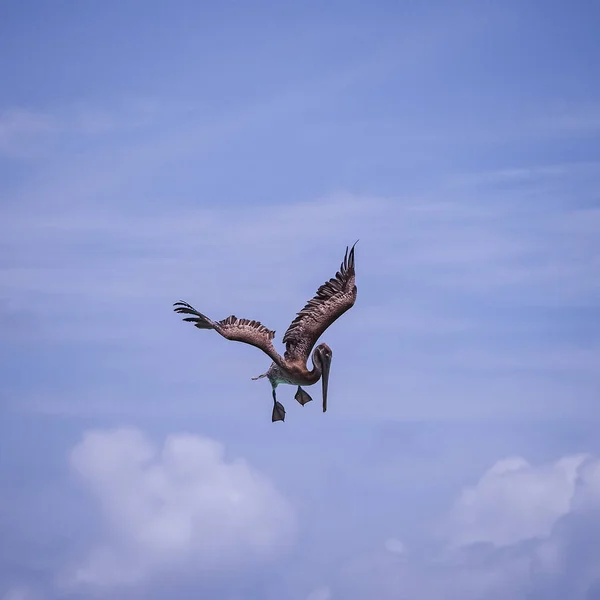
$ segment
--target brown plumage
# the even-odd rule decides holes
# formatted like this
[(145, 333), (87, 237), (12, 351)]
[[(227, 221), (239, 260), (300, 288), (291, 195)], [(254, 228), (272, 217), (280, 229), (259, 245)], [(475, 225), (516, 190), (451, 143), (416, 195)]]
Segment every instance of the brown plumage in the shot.
[(293, 361), (302, 360), (307, 361), (311, 350), (316, 342), (327, 328), (344, 313), (352, 307), (356, 299), (357, 291), (355, 280), (354, 245), (348, 254), (348, 247), (344, 259), (336, 276), (320, 286), (316, 294), (297, 315), (283, 336), (283, 341), (286, 345), (285, 359)]
[(356, 242), (349, 251), (347, 247), (345, 257), (336, 276), (320, 286), (316, 294), (297, 315), (283, 336), (283, 341), (286, 345), (284, 357), (280, 356), (272, 343), (275, 333), (256, 320), (240, 319), (232, 315), (221, 321), (216, 322), (196, 310), (189, 304), (182, 301), (175, 303), (175, 312), (191, 315), (183, 320), (194, 323), (199, 329), (213, 329), (227, 339), (246, 343), (261, 349), (274, 361), (267, 372), (253, 379), (268, 377), (271, 383), (274, 404), (272, 421), (285, 420), (285, 408), (277, 401), (275, 389), (280, 384), (299, 385), (295, 397), (302, 406), (313, 399), (300, 386), (305, 385), (312, 385), (322, 378), (323, 390), (323, 413), (327, 408), (327, 391), (329, 370), (333, 351), (325, 344), (319, 344), (312, 355), (313, 368), (309, 370), (307, 363), (312, 349), (325, 330), (343, 314), (354, 305), (356, 298), (354, 247)]

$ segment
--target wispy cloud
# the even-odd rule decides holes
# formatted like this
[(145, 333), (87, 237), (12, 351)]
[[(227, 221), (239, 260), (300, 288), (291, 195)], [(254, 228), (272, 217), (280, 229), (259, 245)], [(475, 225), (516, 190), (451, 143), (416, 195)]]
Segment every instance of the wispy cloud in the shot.
[[(84, 148), (100, 154), (107, 142), (119, 144), (125, 140), (131, 144), (131, 139), (163, 128), (186, 112), (185, 106), (165, 105), (151, 99), (131, 98), (104, 106), (97, 106), (80, 103), (54, 111), (13, 107), (7, 107), (0, 111), (0, 160), (32, 160), (41, 165), (53, 164), (54, 177), (65, 164), (72, 166), (80, 161), (77, 152), (73, 153), (73, 147)], [(70, 168), (71, 180), (77, 171)], [(88, 184), (92, 180), (88, 174)]]
[[(564, 311), (593, 306), (600, 295), (597, 235), (591, 225), (596, 209), (574, 206), (559, 194), (551, 202), (524, 202), (514, 190), (503, 196), (490, 181), (477, 201), (466, 187), (441, 187), (424, 197), (390, 198), (335, 194), (314, 201), (283, 205), (201, 209), (181, 206), (144, 215), (127, 209), (83, 207), (76, 211), (40, 212), (34, 217), (5, 210), (3, 238), (16, 260), (0, 269), (4, 298), (29, 319), (30, 327), (15, 332), (23, 342), (28, 339), (65, 344), (117, 343), (129, 348), (125, 361), (130, 367), (152, 373), (155, 378), (169, 364), (174, 377), (185, 377), (181, 364), (157, 348), (157, 341), (172, 336), (174, 323), (168, 307), (175, 300), (185, 298), (219, 319), (231, 314), (260, 319), (282, 335), (293, 314), (338, 267), (345, 245), (361, 237), (358, 258), (359, 303), (345, 318), (351, 329), (336, 329), (327, 334), (342, 344), (360, 333), (387, 350), (408, 372), (402, 376), (401, 395), (413, 398), (412, 404), (430, 412), (418, 397), (447, 396), (446, 405), (466, 394), (469, 408), (481, 404), (475, 395), (486, 393), (488, 410), (500, 409), (505, 394), (522, 398), (535, 389), (535, 395), (562, 398), (565, 393), (554, 383), (544, 382), (541, 373), (588, 373), (593, 388), (595, 347), (520, 341), (532, 326), (524, 321), (531, 310)], [(380, 389), (377, 397), (389, 397), (396, 386), (383, 371), (388, 363), (369, 360), (366, 347), (358, 355), (371, 369)], [(433, 382), (425, 374), (435, 364), (448, 383)], [(508, 374), (540, 372), (534, 379), (505, 380)], [(542, 338), (557, 325), (542, 320), (536, 332)], [(482, 389), (478, 378), (496, 376), (493, 390)], [(194, 345), (202, 360), (214, 361), (208, 347)], [(472, 374), (457, 392), (456, 370)], [(535, 179), (542, 184), (548, 174), (540, 169)], [(509, 347), (503, 339), (510, 330), (514, 341)], [(181, 337), (179, 344), (200, 340)], [(241, 350), (230, 349), (232, 361)], [(506, 314), (502, 321), (492, 313)], [(306, 263), (314, 268), (297, 270)]]
[(25, 585), (26, 586), (14, 586), (7, 590), (2, 597), (3, 600), (43, 600), (43, 596), (41, 596), (29, 586)]
[(572, 106), (564, 107), (560, 110), (550, 108), (546, 113), (538, 116), (536, 120), (536, 124), (539, 128), (541, 132), (547, 132), (551, 134), (567, 136), (597, 136), (600, 132), (600, 106), (596, 105), (576, 105)]
[(0, 154), (17, 157), (22, 156), (34, 151), (34, 148), (60, 129), (60, 124), (56, 119), (49, 115), (22, 109), (12, 109), (0, 112)]

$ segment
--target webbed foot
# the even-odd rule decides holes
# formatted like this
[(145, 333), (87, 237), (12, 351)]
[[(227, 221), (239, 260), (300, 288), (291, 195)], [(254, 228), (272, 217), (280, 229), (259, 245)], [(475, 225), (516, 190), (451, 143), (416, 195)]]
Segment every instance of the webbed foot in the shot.
[(283, 406), (280, 402), (276, 401), (273, 408), (272, 415), (272, 422), (280, 421), (284, 421), (285, 419), (285, 410)]
[(304, 390), (299, 386), (298, 385), (298, 389), (295, 395), (295, 399), (302, 405), (304, 406), (308, 402), (312, 401), (312, 397)]

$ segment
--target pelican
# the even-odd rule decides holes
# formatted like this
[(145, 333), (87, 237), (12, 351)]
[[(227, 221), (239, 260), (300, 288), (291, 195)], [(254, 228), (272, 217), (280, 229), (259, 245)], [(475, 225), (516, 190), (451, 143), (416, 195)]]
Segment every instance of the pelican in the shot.
[(317, 346), (312, 354), (312, 370), (307, 367), (308, 359), (315, 344), (327, 328), (354, 305), (356, 297), (354, 248), (357, 242), (350, 249), (346, 248), (344, 259), (336, 276), (320, 286), (316, 294), (297, 315), (282, 338), (286, 348), (283, 358), (271, 343), (276, 334), (257, 321), (237, 317), (232, 315), (218, 322), (213, 321), (186, 302), (180, 301), (174, 304), (174, 311), (181, 314), (192, 315), (182, 320), (193, 323), (198, 329), (213, 329), (226, 339), (245, 343), (257, 347), (270, 357), (273, 362), (265, 373), (251, 379), (256, 380), (267, 377), (271, 383), (273, 403), (272, 422), (285, 421), (285, 410), (282, 404), (277, 400), (276, 389), (279, 384), (298, 385), (295, 398), (302, 406), (311, 401), (311, 396), (301, 387), (313, 385), (322, 379), (322, 390), (323, 412), (327, 411), (327, 399), (329, 375), (332, 358), (332, 349), (324, 342)]

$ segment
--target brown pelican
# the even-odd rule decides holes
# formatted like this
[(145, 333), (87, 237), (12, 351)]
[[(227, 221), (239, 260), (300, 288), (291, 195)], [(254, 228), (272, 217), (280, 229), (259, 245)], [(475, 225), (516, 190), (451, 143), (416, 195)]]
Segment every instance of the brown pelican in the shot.
[(232, 315), (221, 321), (216, 322), (196, 310), (188, 303), (181, 301), (174, 304), (175, 312), (190, 315), (184, 321), (193, 322), (198, 329), (213, 329), (228, 340), (243, 342), (257, 347), (267, 354), (273, 361), (266, 373), (251, 379), (255, 380), (267, 377), (271, 384), (274, 405), (272, 415), (272, 422), (285, 420), (285, 409), (276, 397), (276, 389), (279, 384), (298, 385), (295, 398), (302, 406), (313, 400), (301, 386), (313, 385), (322, 378), (323, 412), (327, 411), (327, 399), (328, 383), (332, 352), (329, 346), (324, 343), (317, 345), (312, 355), (313, 368), (309, 370), (307, 364), (312, 348), (326, 329), (344, 313), (354, 305), (356, 298), (354, 247), (356, 242), (350, 250), (346, 249), (344, 260), (335, 276), (320, 287), (315, 295), (296, 316), (283, 337), (286, 349), (282, 358), (271, 342), (276, 334), (256, 320), (241, 319)]

